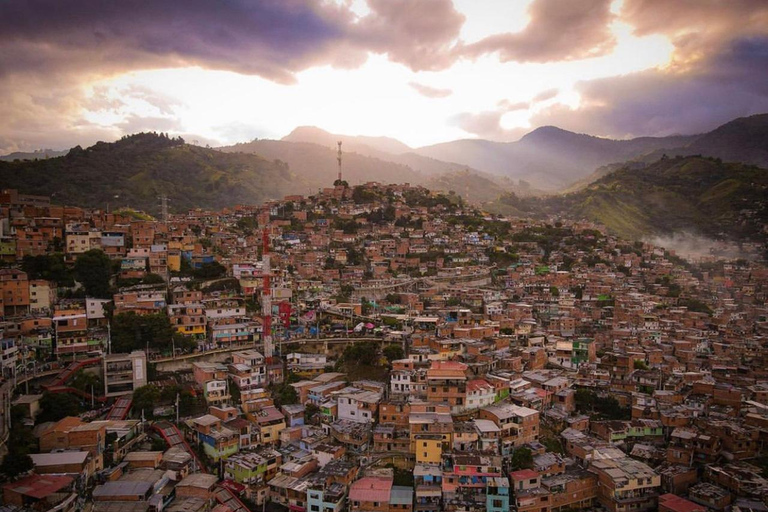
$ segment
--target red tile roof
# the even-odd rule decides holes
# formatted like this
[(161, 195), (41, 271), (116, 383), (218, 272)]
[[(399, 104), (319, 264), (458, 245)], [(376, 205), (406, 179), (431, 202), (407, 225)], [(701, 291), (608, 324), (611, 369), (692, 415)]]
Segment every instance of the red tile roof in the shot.
[(534, 479), (539, 477), (539, 473), (533, 470), (527, 469), (516, 471), (510, 473), (510, 478), (517, 481), (523, 480)]
[(61, 490), (70, 485), (75, 479), (66, 476), (41, 475), (33, 474), (14, 482), (3, 485), (3, 490), (10, 490), (23, 495), (38, 499), (43, 499), (48, 496)]
[(707, 508), (676, 495), (670, 493), (659, 496), (659, 505), (675, 512), (706, 512)]
[(393, 483), (393, 479), (382, 477), (365, 477), (356, 481), (351, 485), (349, 495), (351, 501), (372, 502), (379, 502), (388, 503), (390, 498), (390, 494)]

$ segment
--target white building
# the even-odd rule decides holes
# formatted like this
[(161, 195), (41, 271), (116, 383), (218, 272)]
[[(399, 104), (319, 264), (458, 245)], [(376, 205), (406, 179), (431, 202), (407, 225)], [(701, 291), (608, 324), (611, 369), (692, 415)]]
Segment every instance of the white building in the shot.
[(372, 391), (368, 391), (351, 388), (346, 388), (345, 391), (337, 396), (338, 412), (338, 419), (347, 420), (360, 423), (372, 423), (375, 417), (378, 405), (381, 399), (381, 394)]
[(103, 360), (105, 396), (110, 397), (133, 393), (134, 390), (147, 384), (147, 372), (146, 355), (144, 351), (134, 351), (129, 354), (110, 354), (105, 356)]

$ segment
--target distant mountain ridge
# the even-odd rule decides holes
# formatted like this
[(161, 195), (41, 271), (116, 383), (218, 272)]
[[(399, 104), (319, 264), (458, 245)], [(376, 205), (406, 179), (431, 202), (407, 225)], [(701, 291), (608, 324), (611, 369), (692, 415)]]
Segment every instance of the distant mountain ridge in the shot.
[(53, 158), (66, 155), (68, 150), (41, 149), (29, 152), (15, 152), (5, 155), (0, 155), (0, 161), (29, 160)]
[(289, 134), (280, 140), (290, 142), (309, 142), (323, 146), (336, 147), (338, 141), (343, 141), (343, 149), (347, 151), (353, 151), (367, 155), (368, 151), (379, 152), (383, 152), (393, 154), (400, 154), (412, 151), (409, 146), (396, 139), (388, 137), (352, 136), (334, 134), (313, 126), (302, 126), (296, 128)]
[(590, 175), (602, 167), (611, 167), (633, 159), (652, 163), (663, 155), (682, 156), (698, 154), (720, 158), (727, 161), (743, 162), (768, 167), (768, 113), (753, 116), (735, 119), (709, 132), (695, 135), (676, 135), (664, 137), (641, 137), (625, 140), (617, 140), (576, 133), (552, 126), (546, 126), (535, 129), (515, 142), (498, 142), (482, 139), (464, 139), (411, 149), (406, 145), (387, 137), (349, 137), (332, 134), (315, 127), (300, 127), (283, 139), (295, 142), (311, 142), (335, 148), (336, 140), (343, 140), (343, 148), (369, 156), (400, 163), (418, 169), (427, 163), (414, 157), (427, 157), (440, 162), (451, 163), (455, 170), (465, 167), (482, 172), (528, 182), (534, 186), (552, 192), (583, 184), (598, 178), (604, 174)]
[[(100, 142), (85, 150), (77, 146), (62, 156), (45, 158), (44, 152), (29, 153), (34, 158), (0, 162), (0, 181), (3, 187), (16, 188), (25, 193), (56, 194), (56, 202), (101, 208), (119, 196), (118, 203), (157, 212), (157, 194), (171, 195), (174, 210), (197, 207), (218, 208), (239, 203), (254, 203), (288, 194), (308, 194), (330, 185), (337, 175), (336, 140), (343, 140), (343, 175), (350, 185), (372, 181), (423, 185), (434, 190), (453, 191), (471, 202), (498, 204), (500, 195), (513, 193), (516, 198), (543, 195), (537, 186), (559, 191), (570, 184), (569, 192), (575, 193), (615, 174), (629, 180), (628, 172), (637, 172), (652, 182), (657, 178), (643, 171), (663, 157), (699, 155), (768, 167), (768, 113), (733, 120), (710, 132), (699, 135), (613, 140), (575, 133), (555, 127), (540, 127), (513, 144), (477, 139), (467, 139), (414, 150), (394, 139), (375, 137), (344, 137), (306, 126), (296, 130), (283, 140), (257, 140), (217, 149), (203, 148), (157, 134), (136, 134), (112, 143)], [(525, 212), (526, 204), (507, 204), (503, 208)], [(628, 229), (625, 234), (646, 232), (648, 226)], [(395, 155), (384, 150), (397, 151), (404, 148), (408, 151)]]
[(564, 188), (570, 184), (588, 175), (597, 168), (611, 163), (625, 161), (655, 150), (683, 145), (695, 140), (696, 136), (679, 136), (660, 138), (646, 137), (628, 140), (612, 140), (576, 133), (547, 125), (528, 133), (517, 142), (503, 143), (472, 139), (435, 145), (417, 149), (420, 154), (437, 158), (456, 160), (485, 171), (527, 181), (541, 188), (553, 191)]

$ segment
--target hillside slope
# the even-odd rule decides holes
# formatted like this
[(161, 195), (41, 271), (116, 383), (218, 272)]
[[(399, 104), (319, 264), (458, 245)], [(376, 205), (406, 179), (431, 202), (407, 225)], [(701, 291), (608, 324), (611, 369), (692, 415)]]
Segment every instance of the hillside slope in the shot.
[[(524, 195), (537, 192), (530, 189), (524, 189), (507, 179), (470, 169), (463, 165), (444, 162), (411, 153), (396, 155), (368, 149), (368, 155), (348, 150), (347, 145), (343, 145), (343, 177), (351, 185), (374, 181), (385, 183), (410, 183), (414, 185), (423, 185), (433, 190), (446, 192), (453, 190), (470, 202), (483, 202), (495, 199), (504, 191), (514, 191)], [(315, 192), (319, 188), (328, 186), (336, 179), (338, 167), (336, 150), (329, 146), (306, 142), (293, 142), (263, 139), (220, 148), (222, 152), (234, 153), (239, 152), (259, 155), (269, 160), (277, 160), (287, 163), (291, 171), (309, 188), (299, 193)]]
[(562, 215), (571, 218), (582, 218), (601, 223), (614, 233), (632, 239), (638, 239), (650, 236), (686, 232), (704, 235), (719, 239), (765, 241), (767, 233), (763, 229), (768, 223), (768, 170), (745, 164), (725, 163), (718, 159), (695, 156), (665, 158), (643, 168), (624, 167), (605, 176), (577, 192), (543, 199), (524, 198), (508, 195), (486, 206), (489, 210), (534, 216)]
[(242, 203), (257, 203), (282, 196), (303, 186), (284, 164), (268, 161), (255, 155), (231, 154), (186, 144), (180, 139), (170, 139), (161, 135), (144, 133), (126, 137), (114, 143), (99, 143), (86, 149), (75, 147), (65, 156), (34, 161), (0, 162), (0, 181), (4, 187), (15, 188), (24, 193), (52, 195), (56, 203), (90, 207), (99, 207), (125, 205), (151, 212), (158, 212), (158, 195), (168, 194), (172, 211), (182, 211), (192, 208), (220, 208)]

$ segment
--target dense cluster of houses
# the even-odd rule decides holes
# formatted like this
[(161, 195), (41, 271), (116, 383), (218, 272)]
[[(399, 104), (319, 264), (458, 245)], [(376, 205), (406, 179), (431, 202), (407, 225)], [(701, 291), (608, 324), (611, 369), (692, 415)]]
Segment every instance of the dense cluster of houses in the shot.
[[(178, 419), (149, 422), (134, 410), (131, 419), (68, 417), (35, 429), (40, 442), (32, 473), (4, 486), (4, 504), (71, 511), (86, 504), (94, 511), (237, 511), (268, 504), (299, 512), (566, 511), (601, 507), (612, 512), (727, 510), (768, 510), (766, 468), (768, 425), (768, 270), (760, 262), (703, 260), (691, 263), (660, 247), (617, 239), (591, 223), (556, 219), (546, 222), (487, 215), (453, 196), (433, 194), (418, 186), (370, 184), (353, 188), (340, 184), (309, 197), (293, 196), (258, 206), (242, 206), (219, 212), (197, 210), (155, 221), (135, 214), (55, 206), (48, 199), (4, 190), (0, 198), (0, 310), (3, 314), (2, 363), (6, 378), (37, 370), (54, 358), (76, 360), (110, 351), (110, 324), (119, 315), (161, 315), (188, 344), (180, 351), (148, 347), (128, 354), (100, 354), (106, 400), (129, 396), (144, 385), (182, 385), (193, 391), (202, 410)], [(103, 251), (114, 264), (111, 298), (78, 297), (78, 284), (29, 276), (22, 268), (26, 257), (60, 253), (68, 265), (93, 248)], [(374, 365), (387, 370), (362, 377), (338, 356), (353, 343), (372, 343), (378, 352)], [(264, 357), (264, 318), (258, 302), (268, 281), (274, 317), (270, 334), (281, 344), (273, 358)], [(14, 399), (35, 418), (41, 395), (27, 394)], [(137, 367), (174, 363), (174, 372), (137, 375)], [(264, 237), (271, 255), (269, 281), (264, 280)], [(398, 357), (383, 358), (385, 346), (399, 346)], [(162, 451), (149, 441), (165, 441)]]

